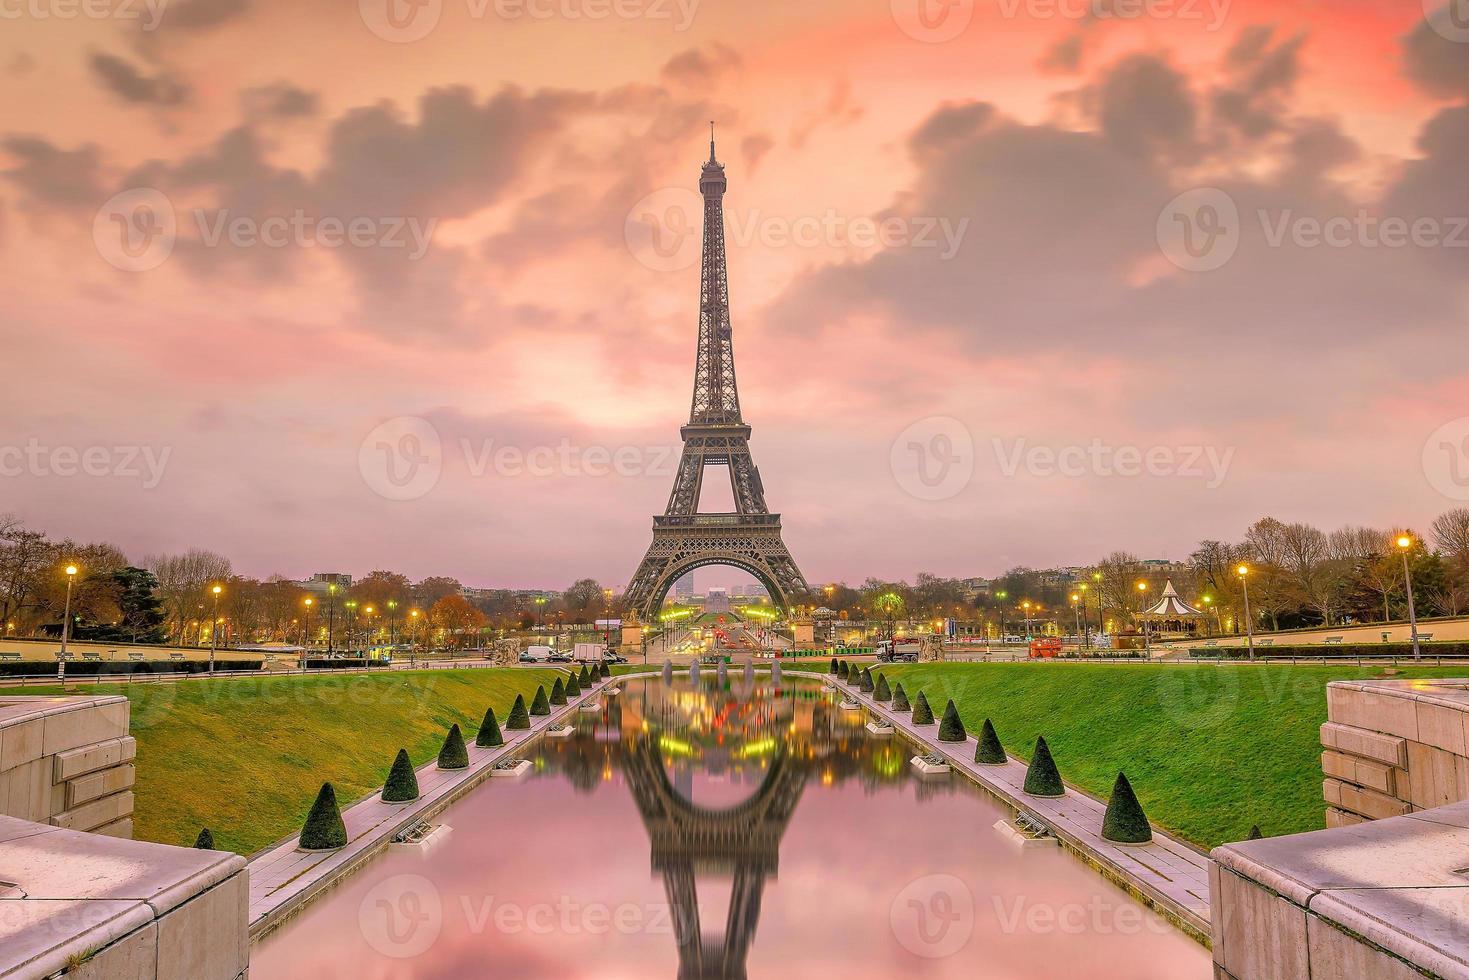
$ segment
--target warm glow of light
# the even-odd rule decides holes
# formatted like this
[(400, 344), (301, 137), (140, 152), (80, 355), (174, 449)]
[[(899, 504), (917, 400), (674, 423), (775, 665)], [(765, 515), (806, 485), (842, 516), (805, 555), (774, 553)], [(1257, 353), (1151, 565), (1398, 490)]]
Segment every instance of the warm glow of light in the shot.
[(65, 569), (65, 574), (68, 576), (75, 576), (78, 572), (78, 568), (74, 565), (68, 565)]
[(1397, 546), (1401, 549), (1407, 549), (1411, 547), (1412, 543), (1412, 539), (1406, 535), (1402, 535), (1397, 538), (1396, 541)]
[(216, 596), (220, 595), (223, 591), (221, 586), (216, 585), (211, 588), (212, 593)]
[(1248, 565), (1242, 564), (1237, 567), (1236, 571), (1239, 576), (1243, 577), (1247, 575), (1249, 571)]

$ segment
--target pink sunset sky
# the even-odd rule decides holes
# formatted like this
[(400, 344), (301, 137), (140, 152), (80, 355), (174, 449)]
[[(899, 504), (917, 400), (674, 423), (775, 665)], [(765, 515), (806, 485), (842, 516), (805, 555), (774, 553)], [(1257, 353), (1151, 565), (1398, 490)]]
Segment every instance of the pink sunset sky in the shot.
[(251, 575), (385, 568), (485, 585), (561, 586), (586, 574), (619, 588), (632, 573), (666, 500), (692, 381), (699, 281), (689, 207), (713, 118), (726, 168), (732, 310), (742, 404), (771, 507), (784, 515), (787, 543), (812, 582), (1084, 563), (1115, 549), (1183, 559), (1201, 538), (1238, 538), (1255, 518), (1419, 527), (1469, 496), (1469, 179), (1469, 27), (1414, 0), (1109, 0), (807, 0), (335, 0), (21, 0), (0, 6), (0, 237), (5, 378), (0, 393), (0, 508), (59, 537), (112, 541), (131, 555), (208, 546)]

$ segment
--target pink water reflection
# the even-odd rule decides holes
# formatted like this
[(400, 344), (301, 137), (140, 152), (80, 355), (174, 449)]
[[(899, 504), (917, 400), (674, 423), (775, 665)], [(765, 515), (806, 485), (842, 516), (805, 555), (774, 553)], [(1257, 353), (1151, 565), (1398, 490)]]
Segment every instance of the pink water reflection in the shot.
[[(1211, 976), (1208, 953), (1058, 849), (1019, 854), (991, 828), (1006, 813), (961, 778), (934, 784), (911, 777), (902, 745), (867, 741), (856, 716), (837, 711), (819, 694), (759, 691), (751, 698), (682, 689), (667, 697), (655, 680), (646, 693), (629, 684), (620, 711), (581, 720), (576, 741), (546, 745), (535, 777), (523, 782), (490, 781), (443, 815), (451, 837), (431, 853), (392, 852), (350, 879), (252, 951), (251, 977), (372, 980), (496, 978), (581, 978), (607, 980), (746, 975), (769, 978), (1120, 978), (1184, 980)], [(681, 973), (678, 908), (693, 922), (679, 869), (692, 871), (704, 943), (684, 942)], [(754, 798), (766, 820), (731, 818), (725, 809)], [(705, 809), (665, 808), (668, 789)], [(638, 762), (658, 766), (668, 781), (660, 786)], [(730, 930), (731, 891), (742, 894)]]

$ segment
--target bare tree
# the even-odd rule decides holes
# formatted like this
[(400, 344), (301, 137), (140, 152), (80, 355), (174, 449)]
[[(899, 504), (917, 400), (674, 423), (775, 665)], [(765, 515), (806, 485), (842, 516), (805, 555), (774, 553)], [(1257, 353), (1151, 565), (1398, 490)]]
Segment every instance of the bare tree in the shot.
[(179, 555), (158, 555), (145, 557), (145, 564), (158, 580), (158, 592), (174, 625), (172, 635), (181, 642), (183, 638), (185, 623), (190, 612), (202, 609), (209, 584), (227, 579), (231, 573), (231, 563), (227, 558), (211, 551), (196, 548)]
[(1456, 508), (1440, 515), (1433, 521), (1431, 528), (1437, 548), (1449, 559), (1469, 559), (1469, 508)]

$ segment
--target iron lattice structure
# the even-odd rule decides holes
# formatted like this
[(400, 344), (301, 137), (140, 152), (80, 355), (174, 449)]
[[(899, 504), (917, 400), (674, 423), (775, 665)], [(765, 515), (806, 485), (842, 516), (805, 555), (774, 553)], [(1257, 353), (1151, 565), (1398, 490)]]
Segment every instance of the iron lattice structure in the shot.
[[(769, 513), (760, 476), (749, 449), (750, 426), (742, 420), (734, 366), (722, 202), (727, 185), (724, 167), (717, 161), (711, 137), (709, 159), (702, 167), (700, 185), (704, 209), (698, 344), (693, 395), (689, 423), (681, 428), (683, 450), (675, 481), (664, 514), (653, 519), (653, 541), (625, 592), (627, 607), (651, 622), (671, 586), (686, 573), (701, 566), (720, 564), (733, 566), (751, 573), (768, 589), (772, 602), (785, 609), (791, 597), (810, 590), (782, 538), (779, 514)], [(732, 484), (734, 513), (701, 514), (697, 511), (707, 466), (726, 466)]]

